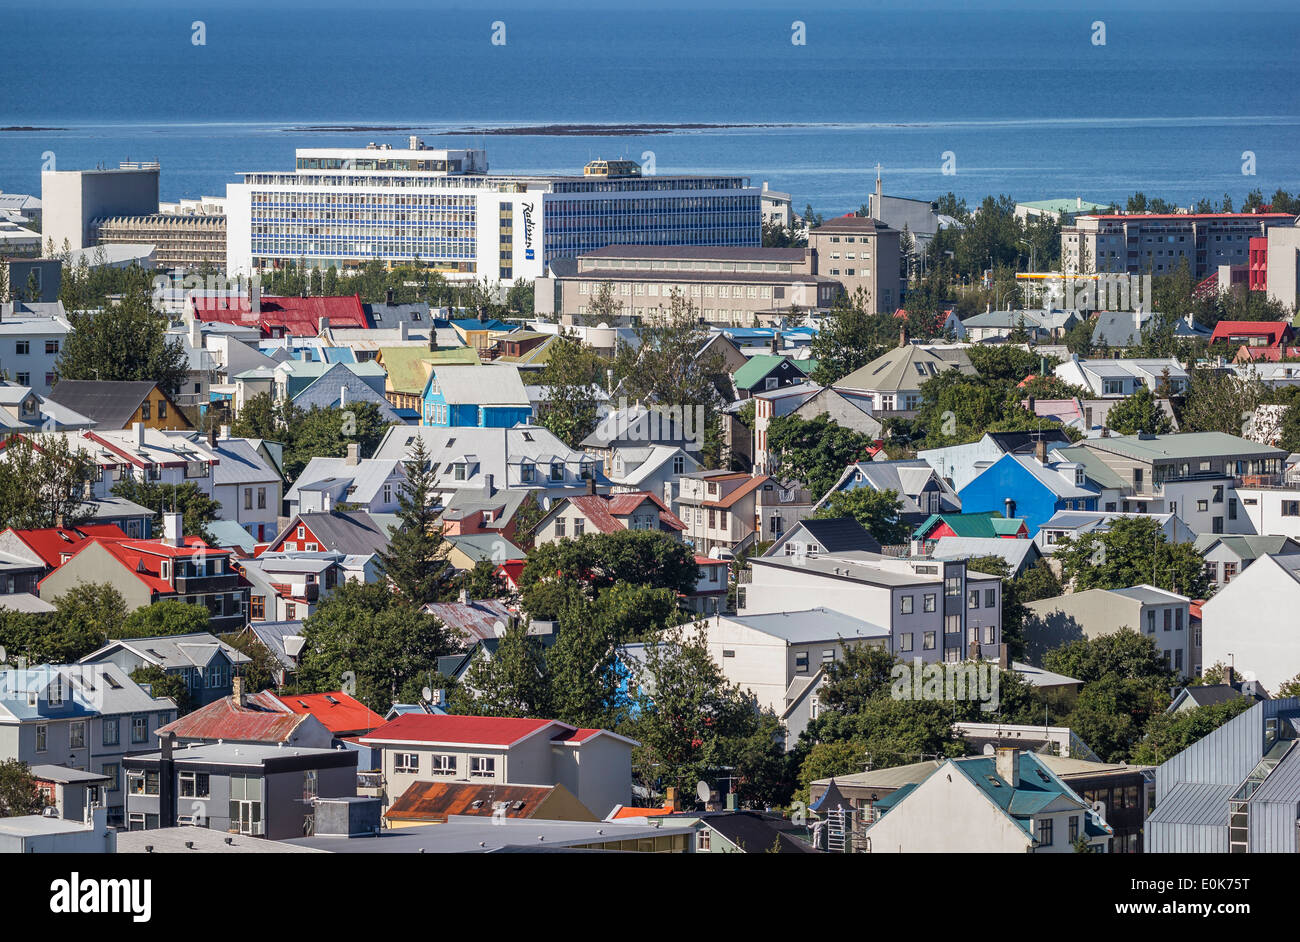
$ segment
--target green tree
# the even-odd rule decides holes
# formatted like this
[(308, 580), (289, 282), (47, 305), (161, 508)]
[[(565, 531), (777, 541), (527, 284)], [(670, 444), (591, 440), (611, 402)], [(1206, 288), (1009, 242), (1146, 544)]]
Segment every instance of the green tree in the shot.
[(1148, 433), (1153, 434), (1166, 434), (1172, 431), (1172, 423), (1149, 388), (1141, 385), (1134, 393), (1114, 405), (1107, 414), (1106, 423), (1113, 430), (1122, 434)]
[(1204, 567), (1204, 560), (1191, 543), (1172, 543), (1155, 521), (1144, 517), (1117, 518), (1107, 531), (1094, 531), (1077, 538), (1065, 538), (1058, 544), (1055, 556), (1061, 566), (1064, 579), (1076, 591), (1095, 588), (1117, 589), (1146, 584), (1194, 598), (1207, 598), (1210, 586)]
[(834, 383), (880, 356), (898, 344), (901, 325), (891, 314), (876, 313), (872, 302), (860, 288), (852, 297), (839, 296), (812, 343), (811, 357), (818, 362), (811, 378), (824, 386)]
[(358, 402), (342, 407), (321, 408), (316, 405), (306, 412), (291, 406), (284, 453), (284, 472), (288, 479), (295, 480), (313, 457), (346, 457), (349, 445), (358, 444), (361, 458), (370, 457), (391, 425), (383, 420), (377, 404), (370, 402)]
[(530, 634), (526, 623), (520, 622), (508, 627), (493, 652), (481, 647), (460, 683), (450, 694), (450, 708), (453, 713), (488, 716), (552, 718), (554, 707), (553, 695), (555, 691), (542, 643), (538, 637)]
[(125, 477), (113, 486), (112, 493), (116, 496), (154, 510), (153, 525), (154, 533), (161, 533), (163, 528), (163, 515), (167, 512), (178, 512), (182, 514), (182, 531), (185, 536), (196, 536), (211, 545), (214, 539), (207, 525), (218, 519), (221, 512), (221, 503), (203, 492), (193, 481), (178, 484), (144, 481)]
[(773, 475), (780, 478), (802, 480), (813, 495), (824, 495), (839, 479), (848, 465), (869, 458), (868, 448), (873, 443), (869, 437), (840, 425), (824, 413), (813, 419), (805, 419), (793, 414), (772, 419), (768, 428), (768, 450), (773, 463)]
[(11, 527), (22, 529), (46, 528), (58, 525), (75, 526), (89, 518), (89, 505), (84, 484), (98, 472), (88, 455), (69, 447), (68, 439), (58, 435), (42, 434), (33, 436), (15, 435), (4, 441), (0, 461), (0, 529)]
[(691, 548), (661, 532), (645, 530), (625, 530), (612, 533), (591, 533), (540, 545), (530, 555), (520, 578), (523, 607), (535, 618), (554, 618), (569, 599), (571, 590), (577, 588), (590, 598), (620, 582), (632, 585), (668, 589), (676, 593), (692, 592), (700, 573)]
[(1240, 435), (1244, 415), (1252, 413), (1265, 397), (1265, 390), (1257, 378), (1238, 378), (1235, 374), (1197, 367), (1189, 370), (1189, 381), (1179, 417), (1180, 429), (1185, 432), (1200, 431), (1217, 431), (1232, 435)]
[(247, 399), (231, 427), (233, 436), (284, 442), (287, 436), (289, 426), (295, 417), (295, 413), (302, 411), (296, 409), (289, 400), (278, 400), (271, 392), (264, 392)]
[(497, 572), (497, 565), (490, 560), (478, 560), (472, 568), (461, 575), (460, 584), (468, 599), (473, 600), (495, 599), (507, 597), (510, 593), (504, 581)]
[(175, 396), (189, 376), (189, 363), (180, 340), (167, 338), (167, 317), (154, 309), (148, 290), (137, 290), (122, 298), (120, 303), (95, 310), (68, 309), (68, 318), (74, 328), (63, 344), (57, 370), (60, 377), (67, 379), (117, 381), (152, 381), (169, 396)]
[(1300, 697), (1300, 673), (1298, 675), (1284, 682), (1280, 685), (1276, 694), (1277, 698), (1281, 698)]
[(1144, 738), (1132, 751), (1131, 762), (1143, 765), (1158, 765), (1185, 749), (1254, 705), (1254, 701), (1244, 696), (1223, 702), (1201, 706), (1173, 713), (1164, 712), (1153, 715), (1146, 726)]
[(39, 814), (46, 805), (46, 801), (37, 787), (35, 779), (28, 765), (14, 757), (0, 761), (0, 817), (12, 817)]
[(121, 632), (128, 615), (127, 604), (115, 587), (108, 583), (79, 583), (50, 601), (56, 606), (55, 619), (62, 629), (72, 637), (83, 639), (83, 643), (91, 646), (85, 653), (103, 645), (108, 639), (122, 637)]
[(304, 644), (298, 674), (299, 685), (306, 691), (321, 692), (344, 689), (379, 713), (385, 712), (412, 679), (427, 676), (436, 669), (438, 657), (454, 652), (458, 643), (439, 619), (405, 602), (385, 585), (348, 582), (338, 587), (303, 623)]
[(163, 636), (208, 632), (210, 625), (210, 614), (206, 606), (185, 603), (175, 600), (163, 600), (137, 609), (128, 615), (117, 637), (132, 638)]
[(435, 480), (430, 460), (423, 438), (417, 436), (409, 457), (403, 464), (406, 480), (398, 493), (400, 525), (390, 529), (389, 547), (379, 556), (388, 578), (401, 598), (416, 606), (439, 600), (450, 576), (450, 569), (437, 520), (440, 513), (434, 490)]
[(577, 449), (584, 438), (597, 427), (597, 405), (593, 394), (603, 381), (604, 360), (574, 334), (566, 331), (561, 333), (553, 340), (547, 353), (547, 361), (537, 383), (546, 389), (539, 422), (571, 448)]
[(896, 491), (891, 490), (877, 491), (865, 486), (847, 491), (834, 491), (829, 494), (825, 503), (813, 516), (819, 519), (829, 519), (851, 517), (859, 523), (883, 545), (898, 545), (908, 542), (913, 528), (901, 516), (901, 505)]
[(156, 698), (169, 698), (176, 704), (178, 715), (183, 715), (191, 711), (195, 705), (191, 697), (188, 684), (182, 675), (169, 673), (159, 666), (150, 664), (139, 667), (130, 673), (130, 678), (134, 683), (147, 687), (151, 695)]
[(219, 638), (250, 658), (249, 662), (240, 666), (238, 670), (241, 680), (244, 693), (252, 693), (267, 689), (273, 689), (277, 686), (275, 678), (283, 668), (275, 654), (250, 631), (239, 631), (220, 635)]

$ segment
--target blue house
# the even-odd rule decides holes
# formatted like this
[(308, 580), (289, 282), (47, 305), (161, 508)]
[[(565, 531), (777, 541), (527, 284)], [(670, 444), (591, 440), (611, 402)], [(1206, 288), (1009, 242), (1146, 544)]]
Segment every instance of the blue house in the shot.
[(997, 511), (1010, 518), (1018, 517), (1024, 520), (1031, 538), (1054, 513), (1065, 510), (1096, 510), (1100, 491), (1086, 476), (1083, 466), (1077, 462), (1057, 461), (1040, 462), (1036, 457), (1007, 453), (983, 470), (959, 492), (963, 513), (975, 513)]
[(521, 381), (518, 367), (505, 364), (485, 364), (481, 365), (434, 365), (426, 384), (423, 396), (423, 424), (427, 426), (456, 427), (510, 428), (518, 424), (531, 422), (533, 414), (532, 405)]

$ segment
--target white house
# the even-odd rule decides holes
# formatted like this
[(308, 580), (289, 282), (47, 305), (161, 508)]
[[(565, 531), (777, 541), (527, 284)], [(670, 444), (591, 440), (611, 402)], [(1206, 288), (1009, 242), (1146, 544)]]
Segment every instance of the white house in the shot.
[(1177, 395), (1186, 390), (1189, 376), (1176, 359), (1112, 359), (1108, 358), (1082, 359), (1072, 354), (1069, 359), (1055, 367), (1054, 375), (1066, 383), (1085, 388), (1098, 398), (1122, 398), (1133, 394), (1141, 385), (1156, 393), (1167, 381), (1170, 393)]
[(326, 511), (345, 503), (371, 513), (396, 513), (400, 509), (399, 498), (406, 481), (404, 462), (398, 458), (381, 458), (360, 459), (358, 446), (353, 444), (346, 457), (313, 457), (285, 495), (289, 514)]
[(1273, 694), (1283, 682), (1300, 674), (1300, 562), (1293, 557), (1265, 555), (1257, 559), (1202, 605), (1202, 663), (1207, 666), (1220, 663), (1233, 665), (1245, 678), (1257, 680)]

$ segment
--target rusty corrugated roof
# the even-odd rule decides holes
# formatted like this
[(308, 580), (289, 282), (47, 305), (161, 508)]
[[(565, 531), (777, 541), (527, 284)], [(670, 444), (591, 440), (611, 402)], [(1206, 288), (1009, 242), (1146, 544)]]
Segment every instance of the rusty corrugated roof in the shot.
[(505, 816), (511, 818), (529, 818), (553, 791), (556, 786), (510, 785), (422, 781), (413, 783), (394, 803), (385, 814), (388, 819), (437, 823), (444, 822), (448, 815), (492, 816), (497, 806), (505, 802)]

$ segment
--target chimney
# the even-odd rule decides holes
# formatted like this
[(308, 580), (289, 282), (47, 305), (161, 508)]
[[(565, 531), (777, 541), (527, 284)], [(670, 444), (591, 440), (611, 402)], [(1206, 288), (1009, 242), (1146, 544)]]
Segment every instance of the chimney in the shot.
[(386, 288), (385, 303), (390, 306), (394, 304), (394, 296), (395, 298), (394, 288)]
[(405, 341), (409, 339), (409, 323), (405, 320), (401, 320), (398, 325), (399, 333), (399, 341)]
[(882, 181), (880, 172), (878, 168), (877, 173), (875, 191), (875, 217), (879, 219), (883, 210), (882, 202), (883, 198), (882, 191)]
[(182, 514), (174, 512), (163, 513), (163, 541), (166, 545), (177, 547), (182, 544)]
[(173, 753), (175, 741), (175, 733), (168, 732), (161, 740), (159, 768), (159, 827), (172, 827), (176, 825), (175, 792), (175, 777)]
[(339, 408), (342, 409), (346, 407), (348, 394), (348, 388), (346, 384), (340, 385), (339, 398)]
[(231, 430), (229, 425), (224, 424), (219, 426), (219, 439), (224, 440), (230, 439), (231, 435)]
[(999, 647), (999, 653), (998, 662), (1000, 670), (1009, 670), (1011, 667), (1011, 661), (1009, 653), (1009, 644), (1003, 642)]
[(244, 706), (243, 687), (243, 679), (240, 674), (236, 673), (231, 677), (231, 695), (233, 703), (237, 706)]
[(489, 473), (484, 475), (484, 485), (488, 496), (490, 497), (495, 494), (494, 480), (494, 475)]
[(771, 340), (770, 349), (772, 355), (777, 355), (779, 351), (778, 345), (779, 331), (774, 328)]
[(1224, 680), (1225, 684), (1231, 687), (1235, 686), (1235, 671), (1233, 666), (1227, 666), (1225, 669)]
[(1005, 515), (1006, 519), (1012, 519), (1015, 517), (1016, 503), (1014, 499), (1008, 498), (1004, 499)]
[(677, 812), (677, 789), (674, 785), (666, 788), (663, 808), (671, 813)]
[(330, 320), (328, 316), (321, 316), (319, 319), (319, 334), (322, 335), (326, 334), (330, 328)]
[(907, 328), (906, 321), (904, 320), (900, 323), (899, 334), (899, 347), (903, 347), (907, 346)]
[(1020, 748), (1000, 746), (995, 751), (995, 768), (998, 776), (1006, 782), (1013, 788), (1018, 788), (1020, 783), (1019, 766)]
[(191, 316), (189, 320), (189, 339), (191, 347), (199, 348), (203, 346), (201, 323), (197, 317)]
[(1035, 447), (1035, 454), (1038, 461), (1041, 465), (1047, 465), (1047, 445), (1046, 440), (1040, 437), (1037, 441)]
[(587, 491), (588, 495), (596, 495), (596, 482), (594, 474), (589, 478), (587, 480)]
[(349, 443), (347, 447), (347, 453), (345, 461), (346, 465), (351, 466), (357, 466), (359, 463), (359, 443)]
[(209, 427), (207, 437), (209, 447), (215, 448), (218, 437), (218, 430), (213, 427)]
[(1081, 196), (1076, 196), (1076, 209), (1082, 209), (1082, 200)]
[(134, 422), (132, 428), (135, 446), (138, 448), (143, 448), (145, 437), (145, 427), (142, 422)]

